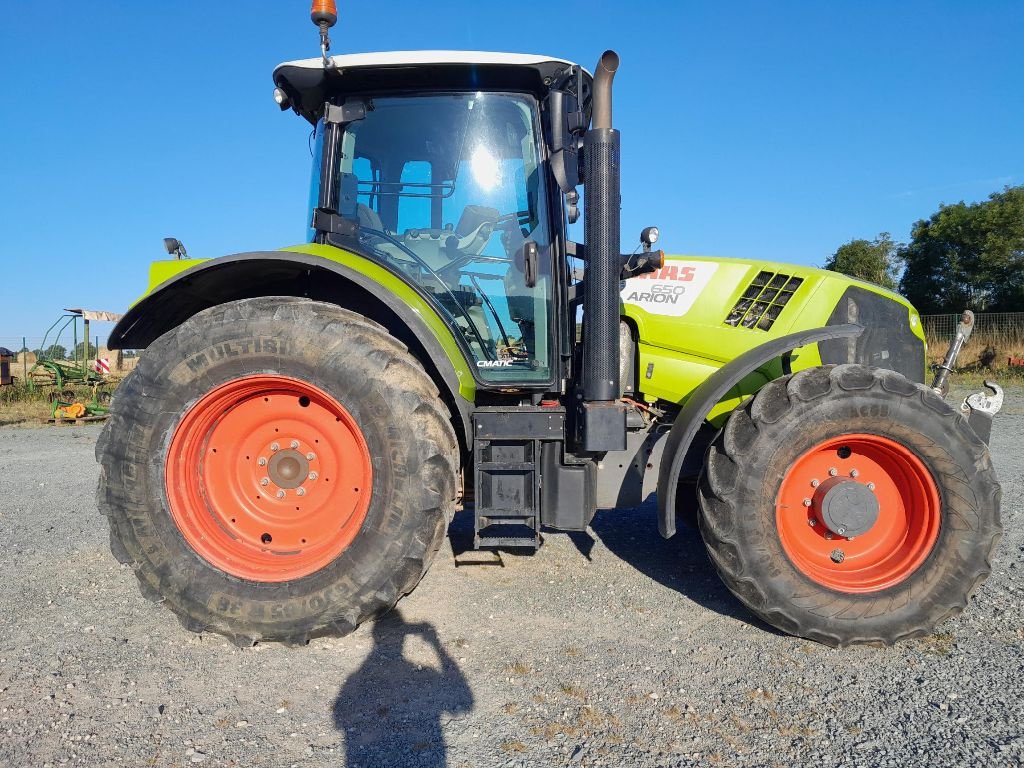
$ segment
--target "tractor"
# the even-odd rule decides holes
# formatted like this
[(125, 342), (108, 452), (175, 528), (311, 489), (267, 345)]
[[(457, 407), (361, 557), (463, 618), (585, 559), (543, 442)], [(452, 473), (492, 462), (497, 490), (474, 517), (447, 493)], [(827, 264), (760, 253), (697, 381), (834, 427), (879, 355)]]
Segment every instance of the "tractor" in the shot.
[[(585, 531), (597, 510), (628, 510), (656, 497), (660, 534), (673, 537), (679, 520), (696, 525), (722, 581), (752, 613), (784, 632), (832, 645), (887, 644), (922, 635), (963, 608), (987, 575), (1000, 532), (1000, 490), (986, 444), (1000, 396), (973, 395), (960, 406), (943, 399), (957, 343), (930, 387), (921, 317), (904, 298), (875, 285), (814, 268), (748, 259), (667, 256), (656, 248), (658, 229), (647, 227), (630, 255), (620, 244), (620, 134), (613, 126), (612, 92), (620, 57), (607, 50), (592, 72), (570, 61), (539, 55), (444, 51), (330, 55), (334, 3), (315, 0), (312, 15), (320, 30), (320, 57), (281, 64), (273, 72), (275, 102), (307, 122), (314, 136), (307, 241), (291, 247), (205, 259), (179, 258), (152, 263), (149, 288), (111, 332), (109, 348), (146, 348), (136, 369), (122, 384), (97, 447), (100, 511), (109, 519), (112, 553), (135, 570), (143, 594), (172, 610), (187, 630), (219, 632), (242, 646), (270, 640), (298, 646), (325, 634), (343, 635), (389, 610), (417, 585), (441, 546), (455, 511), (472, 510), (474, 547), (536, 551), (543, 531)], [(584, 243), (569, 240), (569, 226), (580, 218), (581, 185)]]

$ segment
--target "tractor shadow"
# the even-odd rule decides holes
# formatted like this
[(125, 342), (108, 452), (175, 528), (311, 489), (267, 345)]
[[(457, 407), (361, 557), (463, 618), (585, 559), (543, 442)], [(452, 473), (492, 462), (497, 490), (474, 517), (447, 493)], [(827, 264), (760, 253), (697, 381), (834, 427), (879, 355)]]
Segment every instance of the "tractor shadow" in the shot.
[[(388, 765), (415, 766), (419, 768), (444, 768), (447, 764), (447, 748), (443, 733), (443, 724), (451, 718), (468, 713), (472, 709), (474, 701), (468, 682), (441, 642), (432, 624), (425, 622), (407, 623), (397, 608), (372, 624), (373, 648), (359, 669), (346, 679), (333, 704), (334, 727), (345, 735), (346, 768)], [(439, 665), (417, 663), (407, 658), (407, 641), (415, 638), (430, 648)]]
[[(722, 582), (708, 556), (699, 532), (679, 522), (676, 535), (666, 541), (658, 532), (656, 499), (647, 502), (634, 510), (599, 510), (589, 528), (608, 550), (646, 576), (701, 606), (769, 633), (781, 636), (780, 632), (751, 614), (732, 594)], [(573, 534), (578, 538), (586, 534)], [(580, 552), (589, 557), (589, 552)]]

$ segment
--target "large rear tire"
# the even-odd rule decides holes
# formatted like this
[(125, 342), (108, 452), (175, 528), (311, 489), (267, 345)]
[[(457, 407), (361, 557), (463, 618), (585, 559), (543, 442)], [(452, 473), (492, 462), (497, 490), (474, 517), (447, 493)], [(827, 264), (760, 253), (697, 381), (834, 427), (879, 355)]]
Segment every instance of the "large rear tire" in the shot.
[(985, 443), (970, 429), (965, 418), (927, 388), (888, 370), (845, 365), (811, 369), (771, 382), (732, 415), (711, 446), (700, 484), (700, 529), (710, 556), (727, 586), (754, 614), (781, 630), (837, 647), (858, 643), (889, 644), (928, 633), (944, 619), (961, 611), (991, 569), (990, 560), (1001, 533), (999, 518), (1000, 490)]
[(451, 419), (431, 380), (406, 348), (377, 323), (333, 305), (284, 296), (233, 301), (201, 312), (154, 342), (120, 388), (96, 451), (101, 470), (97, 503), (110, 522), (112, 552), (136, 571), (143, 594), (173, 610), (188, 630), (220, 632), (242, 646), (269, 639), (299, 645), (316, 635), (350, 633), (360, 622), (385, 612), (418, 583), (439, 548), (454, 510), (459, 454)]

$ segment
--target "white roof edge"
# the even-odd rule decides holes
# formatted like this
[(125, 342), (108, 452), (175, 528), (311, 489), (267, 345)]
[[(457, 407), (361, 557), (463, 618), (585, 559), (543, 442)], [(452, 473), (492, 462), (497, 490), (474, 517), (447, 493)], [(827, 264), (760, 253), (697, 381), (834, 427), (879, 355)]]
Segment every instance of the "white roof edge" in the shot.
[[(419, 50), (344, 54), (330, 57), (334, 65), (340, 69), (359, 67), (434, 64), (504, 64), (529, 66), (546, 62), (573, 63), (561, 58), (532, 54), (474, 51), (436, 50)], [(287, 66), (318, 69), (324, 68), (322, 58), (318, 57), (284, 62), (278, 65), (275, 70)]]

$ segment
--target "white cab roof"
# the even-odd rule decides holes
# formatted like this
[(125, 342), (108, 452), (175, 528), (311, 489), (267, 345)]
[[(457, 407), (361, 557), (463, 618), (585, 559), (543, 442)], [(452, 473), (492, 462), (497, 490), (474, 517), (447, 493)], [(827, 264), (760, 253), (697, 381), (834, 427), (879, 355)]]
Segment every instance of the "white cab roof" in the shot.
[[(336, 55), (330, 57), (334, 65), (340, 69), (359, 67), (372, 67), (435, 64), (475, 64), (480, 65), (497, 64), (531, 66), (547, 62), (572, 63), (560, 58), (533, 54), (471, 51), (432, 50), (360, 53)], [(277, 66), (277, 70), (284, 66), (318, 69), (323, 69), (322, 57), (285, 62)]]

